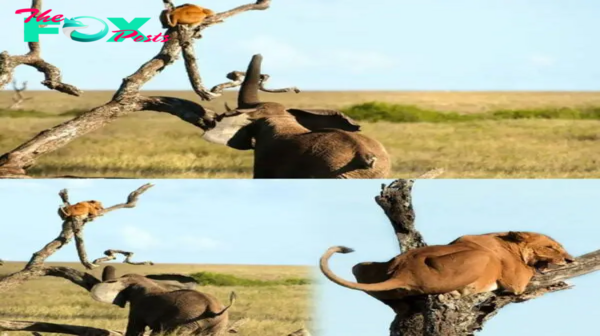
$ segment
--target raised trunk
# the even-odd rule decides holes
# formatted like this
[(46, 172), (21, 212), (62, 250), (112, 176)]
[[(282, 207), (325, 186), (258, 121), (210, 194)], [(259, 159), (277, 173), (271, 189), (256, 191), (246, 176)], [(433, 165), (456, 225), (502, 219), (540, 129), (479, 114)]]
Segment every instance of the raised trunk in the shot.
[(258, 93), (260, 86), (261, 67), (262, 59), (262, 55), (256, 53), (253, 57), (247, 69), (245, 77), (240, 89), (238, 96), (238, 108), (251, 108), (255, 106), (260, 103), (258, 97)]

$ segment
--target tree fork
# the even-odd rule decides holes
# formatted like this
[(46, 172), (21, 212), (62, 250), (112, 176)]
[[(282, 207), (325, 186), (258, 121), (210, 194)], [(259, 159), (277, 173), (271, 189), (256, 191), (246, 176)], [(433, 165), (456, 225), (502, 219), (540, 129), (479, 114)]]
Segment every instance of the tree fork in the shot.
[[(477, 331), (482, 330), (484, 323), (495, 315), (504, 307), (512, 303), (518, 303), (539, 297), (545, 294), (571, 288), (564, 280), (579, 276), (600, 270), (600, 250), (577, 257), (575, 263), (551, 270), (534, 276), (523, 294), (518, 295), (496, 292), (484, 293), (457, 298), (448, 294), (411, 297), (400, 300), (382, 302), (393, 308), (397, 315), (390, 325), (390, 336), (426, 336), (440, 335), (447, 336), (473, 335)], [(424, 238), (415, 226), (415, 214), (412, 204), (412, 187), (415, 180), (407, 180), (399, 179), (386, 186), (382, 186), (381, 192), (375, 199), (376, 203), (380, 206), (389, 219), (399, 243), (401, 253), (426, 245)], [(430, 177), (427, 172), (423, 177)]]

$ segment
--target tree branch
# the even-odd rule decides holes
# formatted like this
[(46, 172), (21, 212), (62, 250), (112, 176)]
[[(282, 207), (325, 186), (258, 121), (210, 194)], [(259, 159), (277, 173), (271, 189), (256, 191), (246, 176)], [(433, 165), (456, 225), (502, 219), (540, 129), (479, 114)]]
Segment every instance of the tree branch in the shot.
[(103, 253), (107, 256), (105, 257), (101, 257), (96, 259), (91, 263), (94, 265), (98, 265), (101, 263), (108, 261), (114, 260), (116, 259), (116, 255), (114, 254), (121, 254), (125, 256), (125, 258), (123, 262), (124, 263), (135, 265), (153, 265), (155, 264), (151, 261), (139, 262), (135, 262), (131, 261), (132, 256), (133, 258), (134, 253), (120, 250), (112, 250), (108, 249)]
[[(600, 270), (600, 250), (576, 258), (575, 263), (548, 271), (544, 274), (538, 274), (532, 279), (524, 293), (519, 296), (498, 291), (465, 296), (456, 298), (449, 294), (407, 297), (403, 299), (384, 303), (398, 311), (396, 307), (403, 307), (402, 312), (397, 314), (390, 328), (390, 336), (433, 335), (472, 335), (476, 331), (481, 330), (485, 322), (497, 314), (500, 309), (511, 303), (518, 303), (539, 297), (545, 294), (571, 288), (571, 286), (563, 282), (568, 279)], [(388, 186), (383, 185), (379, 196), (375, 197), (375, 201), (384, 211), (392, 224), (402, 252), (423, 246), (427, 246), (422, 236), (415, 226), (415, 214), (413, 209), (411, 192), (414, 181), (410, 180), (396, 180)], [(423, 175), (431, 176), (436, 175), (439, 170), (434, 170)]]
[[(218, 96), (207, 92), (202, 85), (201, 79), (198, 73), (192, 46), (192, 40), (201, 37), (200, 31), (220, 22), (227, 18), (240, 13), (252, 10), (266, 10), (270, 4), (270, 0), (260, 0), (253, 4), (244, 5), (208, 18), (188, 35), (182, 36), (178, 27), (168, 29), (169, 40), (164, 43), (158, 54), (144, 64), (136, 71), (124, 79), (111, 101), (77, 117), (40, 133), (30, 140), (0, 157), (0, 175), (13, 177), (25, 174), (27, 169), (34, 165), (37, 159), (43, 155), (61, 148), (77, 138), (102, 127), (118, 118), (133, 112), (150, 110), (172, 114), (205, 130), (215, 126), (214, 113), (193, 102), (168, 97), (145, 97), (140, 94), (141, 87), (176, 60), (184, 45), (186, 50), (185, 54), (189, 77), (195, 91), (204, 99)], [(0, 84), (11, 79), (15, 61), (6, 54), (0, 54)], [(55, 76), (45, 81), (48, 86), (60, 91), (68, 90), (71, 86), (59, 85), (60, 78)], [(48, 74), (57, 74), (58, 69), (42, 61), (31, 64), (39, 69), (48, 68)], [(171, 1), (163, 0), (166, 10), (173, 9)]]
[(0, 320), (0, 331), (27, 331), (42, 332), (57, 333), (73, 335), (100, 336), (124, 336), (121, 332), (105, 329), (73, 325), (42, 322), (16, 321), (6, 321)]
[[(0, 279), (0, 292), (5, 291), (22, 283), (30, 279), (48, 275), (53, 276), (62, 277), (89, 290), (87, 284), (93, 283), (93, 276), (85, 274), (69, 268), (52, 268), (44, 267), (45, 260), (71, 241), (75, 235), (78, 255), (81, 262), (88, 270), (96, 266), (87, 260), (83, 237), (83, 226), (91, 220), (87, 219), (81, 221), (74, 218), (68, 217), (63, 222), (59, 236), (47, 244), (40, 250), (34, 253), (26, 266), (21, 270)], [(136, 206), (139, 196), (153, 186), (148, 182), (129, 194), (126, 203), (118, 204), (103, 210), (100, 215), (116, 210), (124, 208), (132, 208)], [(69, 205), (69, 197), (67, 189), (63, 189), (59, 192), (59, 196), (63, 202), (63, 207)]]
[[(39, 42), (28, 42), (29, 52), (24, 55), (12, 56), (6, 51), (0, 53), (0, 90), (12, 80), (15, 68), (21, 65), (27, 65), (32, 67), (40, 72), (44, 73), (45, 79), (41, 83), (50, 89), (54, 90), (75, 96), (79, 96), (83, 91), (72, 85), (63, 83), (60, 71), (57, 67), (45, 61), (41, 56), (41, 47)], [(42, 4), (42, 0), (32, 0), (31, 8), (38, 9), (41, 13)]]

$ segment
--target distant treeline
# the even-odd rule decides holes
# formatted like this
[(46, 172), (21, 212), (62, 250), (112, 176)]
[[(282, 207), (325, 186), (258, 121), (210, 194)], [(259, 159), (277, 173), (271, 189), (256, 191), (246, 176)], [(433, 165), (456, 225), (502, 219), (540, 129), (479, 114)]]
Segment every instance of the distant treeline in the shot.
[[(368, 102), (342, 108), (343, 112), (355, 120), (372, 122), (383, 121), (398, 123), (423, 122), (440, 123), (488, 120), (544, 119), (583, 120), (600, 120), (600, 107), (583, 107), (579, 108), (565, 107), (554, 107), (531, 109), (509, 109), (475, 113), (460, 113), (449, 111), (441, 111), (423, 108), (413, 105), (392, 104), (383, 102)], [(77, 116), (88, 111), (77, 109), (55, 114), (32, 110), (12, 110), (0, 109), (0, 117), (21, 118), (39, 118)]]
[(200, 285), (220, 286), (256, 287), (273, 286), (307, 285), (311, 284), (310, 279), (294, 278), (290, 278), (274, 280), (261, 280), (244, 278), (228, 274), (208, 272), (193, 273), (191, 276), (198, 281)]

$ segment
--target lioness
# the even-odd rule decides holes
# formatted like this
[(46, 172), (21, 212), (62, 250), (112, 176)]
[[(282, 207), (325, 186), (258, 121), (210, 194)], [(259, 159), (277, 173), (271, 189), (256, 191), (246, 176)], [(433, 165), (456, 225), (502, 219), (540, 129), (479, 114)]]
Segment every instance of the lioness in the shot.
[(465, 295), (493, 291), (499, 288), (510, 293), (519, 294), (523, 292), (536, 271), (545, 272), (550, 265), (563, 265), (573, 262), (574, 258), (557, 242), (546, 235), (530, 232), (503, 232), (478, 235), (467, 235), (460, 237), (447, 245), (428, 246), (411, 250), (399, 255), (387, 262), (369, 262), (357, 264), (353, 268), (353, 273), (359, 283), (344, 280), (333, 273), (328, 266), (328, 260), (335, 253), (349, 253), (354, 251), (350, 248), (339, 246), (329, 248), (320, 259), (320, 268), (324, 275), (335, 283), (348, 288), (364, 291), (381, 300), (396, 299), (411, 295), (451, 293), (457, 295)]

